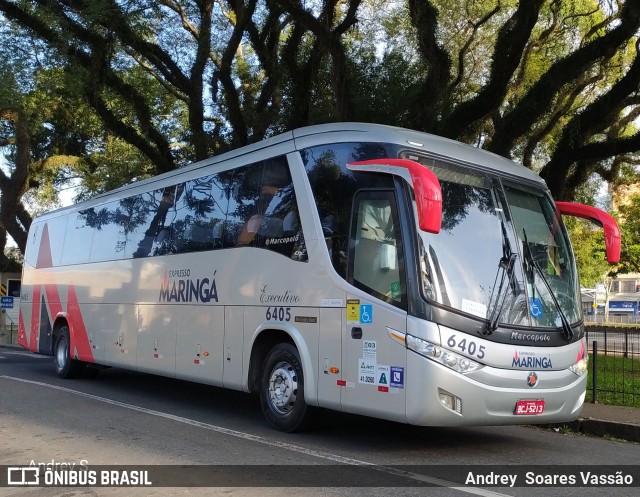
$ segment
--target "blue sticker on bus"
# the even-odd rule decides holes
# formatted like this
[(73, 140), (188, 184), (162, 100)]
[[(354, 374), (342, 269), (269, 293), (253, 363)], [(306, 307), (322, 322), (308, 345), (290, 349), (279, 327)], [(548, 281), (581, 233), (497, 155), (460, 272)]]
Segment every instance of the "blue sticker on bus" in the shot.
[(395, 388), (404, 388), (404, 367), (390, 366), (390, 379), (389, 383), (390, 387)]
[(529, 303), (530, 313), (533, 318), (539, 319), (543, 317), (543, 309), (541, 299), (537, 298), (529, 297)]
[(373, 312), (373, 308), (372, 304), (361, 304), (360, 307), (360, 323), (363, 324), (371, 324), (373, 320), (372, 317)]

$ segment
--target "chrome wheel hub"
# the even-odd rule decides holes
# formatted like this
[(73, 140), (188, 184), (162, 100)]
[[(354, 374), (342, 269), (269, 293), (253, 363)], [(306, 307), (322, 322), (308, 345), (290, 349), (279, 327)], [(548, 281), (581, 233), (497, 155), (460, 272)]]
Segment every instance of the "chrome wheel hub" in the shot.
[(275, 411), (281, 414), (287, 414), (294, 408), (298, 390), (297, 375), (292, 365), (286, 362), (279, 362), (272, 370), (269, 380), (269, 389), (268, 393), (270, 402)]

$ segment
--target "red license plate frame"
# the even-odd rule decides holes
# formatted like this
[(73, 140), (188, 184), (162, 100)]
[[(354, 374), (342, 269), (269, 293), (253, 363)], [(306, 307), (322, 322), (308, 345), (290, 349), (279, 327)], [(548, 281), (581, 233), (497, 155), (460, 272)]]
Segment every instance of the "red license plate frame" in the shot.
[(544, 399), (521, 399), (516, 402), (516, 405), (514, 411), (514, 415), (539, 415), (543, 413), (545, 407), (545, 403)]

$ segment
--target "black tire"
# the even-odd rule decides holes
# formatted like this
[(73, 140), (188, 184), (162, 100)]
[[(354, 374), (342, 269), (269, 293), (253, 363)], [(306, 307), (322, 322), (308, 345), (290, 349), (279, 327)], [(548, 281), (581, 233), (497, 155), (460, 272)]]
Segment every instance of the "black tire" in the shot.
[(58, 329), (53, 350), (54, 366), (57, 376), (64, 379), (77, 378), (82, 372), (85, 366), (83, 362), (72, 359), (70, 348), (70, 335), (68, 326), (65, 324)]
[(295, 346), (289, 343), (280, 343), (273, 347), (263, 362), (260, 386), (260, 400), (263, 413), (267, 420), (278, 430), (285, 432), (299, 431), (308, 427), (310, 410), (304, 399), (304, 376), (300, 356)]

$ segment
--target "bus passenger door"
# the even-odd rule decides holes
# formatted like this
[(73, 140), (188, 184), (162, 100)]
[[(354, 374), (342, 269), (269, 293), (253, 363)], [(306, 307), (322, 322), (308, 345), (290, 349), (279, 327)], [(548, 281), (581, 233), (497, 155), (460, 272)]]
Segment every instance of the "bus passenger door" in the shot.
[(406, 331), (406, 290), (404, 262), (395, 192), (390, 190), (363, 190), (355, 195), (352, 213), (348, 270), (347, 279), (358, 291), (347, 292), (345, 327), (343, 331), (343, 367), (344, 371), (342, 403), (344, 411), (378, 416), (383, 418), (406, 422), (405, 388), (406, 350), (402, 337)]

